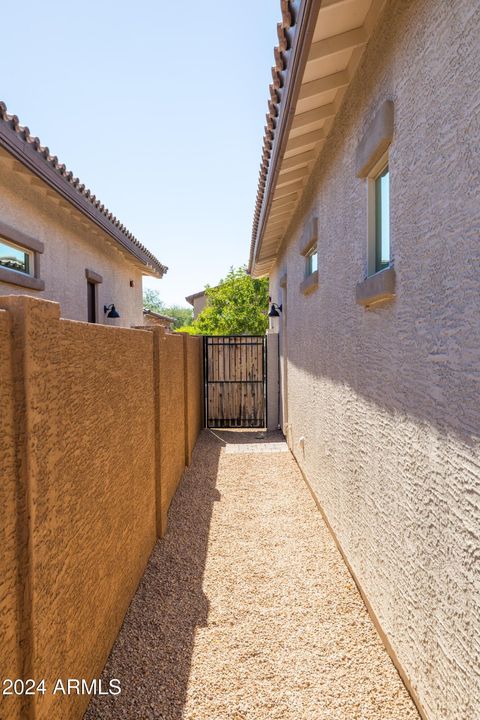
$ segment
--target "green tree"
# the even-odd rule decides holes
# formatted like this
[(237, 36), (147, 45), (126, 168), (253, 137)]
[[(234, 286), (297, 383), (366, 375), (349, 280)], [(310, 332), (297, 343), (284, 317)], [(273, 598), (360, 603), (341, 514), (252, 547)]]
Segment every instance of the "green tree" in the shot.
[(161, 299), (158, 291), (151, 289), (144, 289), (143, 294), (143, 307), (158, 313), (165, 314), (165, 303)]
[(231, 268), (226, 277), (215, 287), (206, 286), (206, 293), (208, 300), (208, 305), (186, 331), (204, 335), (240, 335), (244, 334), (259, 335), (264, 334), (268, 326), (268, 278), (256, 279), (247, 274), (246, 268), (244, 266), (237, 268)]
[(144, 307), (160, 314), (165, 315), (174, 319), (174, 329), (178, 329), (191, 324), (193, 317), (193, 312), (191, 308), (184, 307), (177, 305), (167, 306), (161, 299), (158, 291), (150, 289), (144, 289), (143, 300)]
[(170, 317), (174, 318), (174, 329), (180, 329), (186, 326), (190, 325), (193, 319), (193, 309), (177, 305), (173, 305), (166, 308), (164, 313)]

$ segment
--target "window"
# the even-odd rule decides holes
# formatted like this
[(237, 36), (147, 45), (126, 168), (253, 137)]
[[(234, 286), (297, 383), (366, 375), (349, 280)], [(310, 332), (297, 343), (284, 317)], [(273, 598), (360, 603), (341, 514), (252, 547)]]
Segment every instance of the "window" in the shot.
[(389, 161), (390, 147), (394, 137), (394, 103), (390, 100), (385, 100), (379, 107), (365, 130), (357, 148), (356, 159), (356, 177), (367, 180), (367, 218), (367, 248), (366, 277), (356, 284), (356, 302), (367, 308), (394, 299), (396, 283), (395, 272), (391, 256), (390, 233)]
[(14, 244), (2, 237), (0, 237), (0, 267), (2, 267), (29, 275), (34, 276), (34, 263), (33, 252)]
[(388, 155), (384, 155), (381, 159), (372, 169), (367, 179), (368, 187), (368, 268), (367, 276), (371, 276), (390, 267), (391, 263), (390, 228), (390, 204)]
[(308, 277), (318, 270), (318, 256), (316, 244), (308, 253), (306, 256), (306, 262), (305, 277)]
[(44, 250), (43, 243), (38, 240), (7, 224), (0, 220), (0, 282), (40, 291), (44, 290), (44, 282), (40, 278), (40, 257)]
[(389, 192), (389, 170), (387, 164), (375, 179), (375, 272), (378, 272), (390, 266), (390, 215)]
[(389, 170), (388, 159), (385, 155), (373, 168), (368, 177), (368, 268), (367, 277), (356, 286), (356, 299), (359, 304), (368, 307), (394, 299), (395, 293), (395, 272), (391, 260), (390, 235), (390, 208), (389, 185)]
[(304, 257), (304, 278), (300, 285), (300, 289), (303, 294), (307, 295), (313, 292), (318, 286), (318, 249), (317, 245), (318, 239), (318, 217), (312, 216), (306, 223), (301, 240), (300, 254)]

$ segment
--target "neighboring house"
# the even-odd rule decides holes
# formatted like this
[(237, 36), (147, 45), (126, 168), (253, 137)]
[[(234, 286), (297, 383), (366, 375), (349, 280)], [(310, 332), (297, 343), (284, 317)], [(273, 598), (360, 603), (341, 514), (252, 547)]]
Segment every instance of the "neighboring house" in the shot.
[(284, 3), (272, 83), (250, 257), (250, 272), (255, 276), (270, 275), (272, 301), (283, 306), (279, 317), (282, 412), (281, 422), (291, 448), (315, 494), (377, 622), (387, 646), (419, 707), (430, 720), (478, 720), (480, 716), (479, 648), (480, 628), (480, 234), (480, 16), (478, 4), (469, 0), (438, 1), (300, 0)]
[(144, 326), (160, 326), (164, 328), (168, 331), (172, 331), (174, 326), (175, 318), (170, 317), (153, 311), (147, 308), (144, 308), (143, 311)]
[[(28, 294), (60, 303), (62, 316), (70, 319), (127, 326), (143, 324), (142, 275), (161, 278), (167, 270), (73, 174), (35, 138), (31, 136), (28, 128), (20, 126), (17, 117), (8, 114), (4, 104), (0, 102), (0, 294)], [(119, 319), (108, 317), (103, 308), (114, 303)]]
[(208, 300), (205, 290), (191, 295), (185, 298), (188, 303), (193, 306), (193, 320), (196, 320), (198, 316), (208, 304)]

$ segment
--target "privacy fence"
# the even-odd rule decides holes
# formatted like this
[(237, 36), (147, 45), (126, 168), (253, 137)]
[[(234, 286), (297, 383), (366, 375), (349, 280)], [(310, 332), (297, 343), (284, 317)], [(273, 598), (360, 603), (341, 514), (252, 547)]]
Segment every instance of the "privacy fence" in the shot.
[(55, 720), (81, 718), (90, 696), (52, 693), (57, 680), (98, 678), (156, 540), (165, 532), (168, 508), (185, 466), (190, 462), (192, 450), (202, 424), (202, 359), (200, 338), (165, 334), (162, 328), (134, 329), (101, 326), (60, 319), (60, 305), (24, 296), (0, 297), (0, 679), (44, 680), (45, 693), (0, 695), (0, 717), (4, 720), (27, 718)]

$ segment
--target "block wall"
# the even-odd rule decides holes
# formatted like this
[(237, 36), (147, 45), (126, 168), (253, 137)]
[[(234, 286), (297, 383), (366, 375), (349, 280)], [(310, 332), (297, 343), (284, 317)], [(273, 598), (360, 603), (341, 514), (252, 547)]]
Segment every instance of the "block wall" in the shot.
[[(101, 326), (61, 319), (59, 304), (24, 296), (0, 297), (0, 375), (1, 379), (0, 460), (2, 479), (0, 486), (0, 537), (3, 545), (0, 559), (0, 666), (3, 677), (45, 679), (47, 693), (26, 698), (0, 698), (0, 717), (5, 720), (29, 717), (48, 720), (81, 718), (90, 697), (53, 695), (51, 691), (56, 679), (83, 678), (88, 681), (99, 676), (158, 536), (165, 532), (168, 508), (185, 466), (188, 417), (195, 423), (189, 434), (193, 442), (198, 432), (198, 413), (186, 409), (185, 366), (198, 363), (197, 338), (185, 345), (182, 337), (141, 330)], [(189, 396), (195, 409), (202, 389), (194, 382), (199, 373), (192, 373)]]

